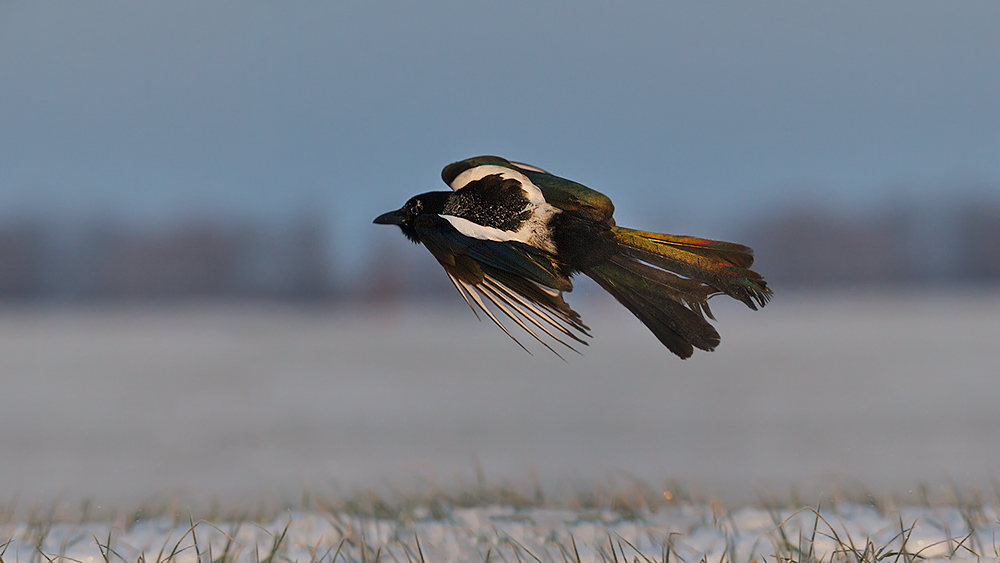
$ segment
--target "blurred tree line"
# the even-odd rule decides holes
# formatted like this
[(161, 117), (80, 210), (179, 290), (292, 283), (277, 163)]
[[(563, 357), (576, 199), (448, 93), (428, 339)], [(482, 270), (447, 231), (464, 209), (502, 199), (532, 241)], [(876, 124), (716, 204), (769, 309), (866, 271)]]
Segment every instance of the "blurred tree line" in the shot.
[[(68, 226), (63, 222), (32, 219), (0, 220), (0, 300), (17, 301), (146, 300), (188, 298), (283, 300), (363, 299), (376, 301), (451, 295), (453, 289), (432, 257), (387, 229), (375, 231), (366, 266), (352, 280), (336, 279), (326, 223), (317, 217), (298, 217), (284, 224), (226, 221), (203, 218), (161, 226), (148, 226), (104, 220)], [(1000, 284), (1000, 200), (986, 198), (942, 205), (887, 205), (862, 212), (836, 212), (827, 207), (794, 206), (756, 219), (729, 238), (751, 245), (757, 253), (756, 267), (775, 288), (790, 287), (982, 285)]]
[(1000, 283), (1000, 200), (982, 199), (919, 205), (913, 204), (886, 205), (860, 213), (837, 213), (826, 208), (801, 207), (787, 210), (754, 221), (741, 241), (755, 247), (757, 259), (755, 269), (765, 274), (772, 284), (795, 287), (868, 286), (988, 285)]
[(76, 301), (98, 299), (221, 298), (273, 299), (287, 300), (332, 298), (337, 292), (331, 272), (325, 224), (317, 218), (300, 218), (287, 224), (275, 225), (206, 219), (184, 221), (165, 226), (146, 226), (106, 220), (72, 225), (41, 219), (17, 219), (0, 222), (0, 297), (9, 300), (49, 300)]

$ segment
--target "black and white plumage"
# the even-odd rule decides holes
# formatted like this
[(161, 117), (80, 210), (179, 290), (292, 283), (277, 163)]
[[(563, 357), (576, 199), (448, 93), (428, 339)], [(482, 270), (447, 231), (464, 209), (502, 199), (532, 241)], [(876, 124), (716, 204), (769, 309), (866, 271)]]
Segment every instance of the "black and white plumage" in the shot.
[(705, 317), (713, 318), (706, 299), (715, 293), (727, 293), (754, 308), (764, 305), (771, 294), (761, 276), (748, 269), (753, 260), (750, 248), (736, 244), (617, 228), (612, 217), (615, 208), (607, 196), (576, 183), (550, 174), (538, 168), (487, 155), (454, 163), (442, 170), (442, 179), (452, 188), (452, 192), (429, 192), (412, 197), (401, 209), (380, 215), (374, 223), (398, 225), (409, 240), (424, 244), (440, 263), (473, 312), (478, 307), (521, 347), (525, 348), (487, 306), (486, 301), (553, 352), (543, 335), (575, 351), (569, 341), (584, 344), (589, 330), (561, 295), (574, 289), (570, 277), (582, 272), (596, 281), (638, 317), (664, 345), (683, 359), (691, 355), (694, 347), (712, 351), (720, 339)]

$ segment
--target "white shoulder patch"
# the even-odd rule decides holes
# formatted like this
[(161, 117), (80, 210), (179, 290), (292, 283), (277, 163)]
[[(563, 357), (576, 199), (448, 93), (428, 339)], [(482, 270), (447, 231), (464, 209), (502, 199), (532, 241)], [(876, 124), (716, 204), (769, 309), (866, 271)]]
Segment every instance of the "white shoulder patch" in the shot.
[(528, 242), (520, 235), (520, 231), (507, 231), (491, 227), (483, 226), (464, 218), (450, 215), (439, 215), (446, 220), (457, 230), (465, 236), (482, 240), (488, 240), (504, 242), (507, 241), (513, 241)]
[(504, 179), (514, 179), (519, 182), (524, 190), (529, 201), (535, 205), (541, 205), (546, 203), (540, 189), (536, 186), (522, 173), (514, 169), (497, 165), (481, 165), (469, 169), (461, 173), (454, 179), (450, 186), (454, 191), (458, 191), (470, 183), (481, 179), (487, 176), (498, 174)]
[(513, 241), (518, 241), (554, 254), (557, 250), (548, 230), (548, 221), (554, 215), (561, 211), (545, 202), (534, 209), (531, 218), (527, 221), (516, 231), (507, 231), (478, 224), (465, 218), (443, 214), (439, 216), (446, 220), (457, 230), (464, 235), (472, 238), (502, 242)]

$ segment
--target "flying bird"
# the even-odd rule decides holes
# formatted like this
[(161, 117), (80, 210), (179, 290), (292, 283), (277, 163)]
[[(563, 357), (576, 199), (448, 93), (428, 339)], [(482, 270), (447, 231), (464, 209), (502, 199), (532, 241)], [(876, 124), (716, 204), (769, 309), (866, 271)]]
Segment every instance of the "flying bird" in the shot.
[(638, 318), (671, 352), (684, 359), (691, 356), (695, 348), (711, 352), (720, 342), (719, 334), (706, 318), (714, 320), (707, 298), (724, 293), (755, 310), (765, 305), (773, 294), (761, 275), (749, 269), (755, 259), (751, 248), (740, 244), (635, 230), (615, 226), (613, 202), (602, 193), (533, 166), (493, 156), (480, 156), (447, 165), (440, 174), (452, 191), (431, 191), (410, 198), (402, 208), (378, 216), (373, 223), (397, 225), (409, 240), (423, 244), (438, 260), (457, 289), (475, 313), (477, 306), (520, 346), (527, 350), (486, 305), (484, 297), (500, 312), (558, 356), (541, 334), (576, 352), (571, 342), (582, 344), (589, 333), (579, 314), (566, 303), (562, 294), (573, 290), (572, 277), (579, 272), (593, 279)]

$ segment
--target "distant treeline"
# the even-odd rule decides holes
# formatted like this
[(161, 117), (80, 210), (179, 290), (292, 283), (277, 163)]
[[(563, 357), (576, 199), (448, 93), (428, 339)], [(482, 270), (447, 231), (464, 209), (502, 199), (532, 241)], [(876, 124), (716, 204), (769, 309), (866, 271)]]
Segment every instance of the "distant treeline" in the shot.
[[(317, 218), (297, 218), (282, 224), (201, 219), (156, 226), (110, 221), (83, 222), (69, 227), (63, 222), (24, 219), (0, 221), (0, 299), (34, 301), (139, 300), (181, 298), (215, 298), (297, 300), (426, 298), (452, 291), (451, 286), (431, 256), (396, 236), (377, 237), (362, 273), (351, 280), (337, 280), (325, 222)], [(728, 238), (754, 246), (757, 257), (756, 267), (775, 287), (892, 286), (1000, 284), (1000, 200), (985, 200), (978, 203), (914, 206), (884, 206), (861, 213), (838, 213), (818, 206), (786, 209), (758, 219)]]
[(330, 272), (330, 259), (323, 222), (315, 219), (296, 220), (284, 225), (274, 225), (205, 219), (178, 222), (167, 226), (146, 226), (105, 220), (69, 225), (59, 222), (21, 219), (0, 223), (0, 298), (11, 300), (59, 300), (191, 298), (306, 299), (324, 299), (334, 296), (335, 288)]
[(803, 287), (856, 285), (917, 285), (1000, 284), (1000, 200), (983, 199), (977, 202), (951, 202), (938, 205), (914, 205), (884, 206), (861, 213), (837, 213), (816, 208), (801, 208), (783, 211), (770, 217), (759, 219), (746, 231), (744, 241), (755, 248), (758, 268), (772, 282), (779, 285)]

